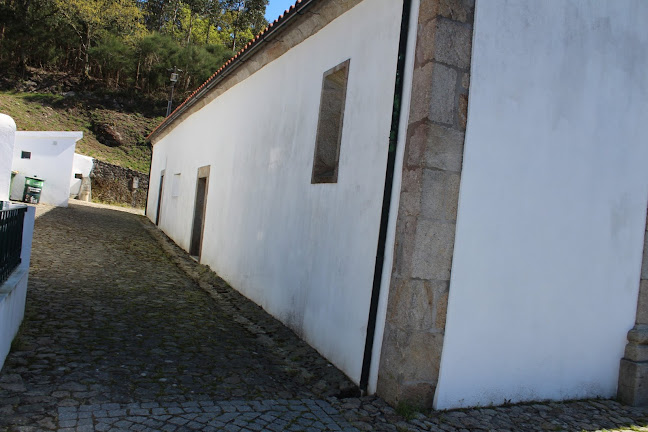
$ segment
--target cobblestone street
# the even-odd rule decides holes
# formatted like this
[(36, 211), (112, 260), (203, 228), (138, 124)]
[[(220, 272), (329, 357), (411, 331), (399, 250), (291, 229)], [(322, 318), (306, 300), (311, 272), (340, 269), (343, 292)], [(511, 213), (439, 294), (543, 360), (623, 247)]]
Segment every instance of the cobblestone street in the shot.
[(403, 407), (397, 412), (378, 397), (357, 397), (357, 390), (346, 377), (291, 332), (179, 249), (141, 215), (97, 205), (72, 203), (68, 209), (38, 206), (25, 321), (0, 374), (0, 431), (107, 431), (111, 430), (156, 431), (284, 431), (359, 431), (567, 430), (572, 431), (619, 430), (648, 431), (648, 411), (605, 400), (528, 404), (506, 407), (420, 414)]

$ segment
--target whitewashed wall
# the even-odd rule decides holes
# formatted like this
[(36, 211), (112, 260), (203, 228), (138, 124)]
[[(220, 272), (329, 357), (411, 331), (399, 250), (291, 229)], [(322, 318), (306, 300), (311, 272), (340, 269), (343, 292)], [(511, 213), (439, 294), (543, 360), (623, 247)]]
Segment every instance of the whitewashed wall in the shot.
[(91, 171), (93, 167), (93, 163), (94, 159), (91, 157), (82, 155), (75, 153), (73, 157), (73, 164), (70, 176), (70, 188), (69, 192), (70, 196), (75, 196), (79, 194), (81, 186), (82, 180), (77, 178), (75, 178), (75, 174), (80, 174), (84, 177), (89, 177)]
[(11, 169), (15, 137), (16, 125), (14, 121), (10, 116), (0, 113), (0, 201), (6, 201), (9, 199), (9, 195), (11, 176)]
[(18, 331), (24, 316), (32, 244), (35, 215), (35, 207), (29, 206), (24, 217), (21, 256), (21, 264), (16, 268), (5, 282), (0, 285), (0, 371), (2, 368), (5, 360), (10, 350), (11, 344)]
[[(390, 0), (365, 0), (313, 36), (228, 91), (186, 120), (154, 146), (149, 195), (149, 216), (155, 222), (160, 172), (165, 171), (160, 227), (186, 250), (189, 246), (198, 167), (211, 165), (202, 260), (236, 288), (287, 324), (357, 382), (360, 376), (376, 252), (392, 108), (402, 2)], [(310, 184), (323, 72), (351, 58), (337, 184)], [(173, 177), (180, 172), (180, 196), (172, 197)]]
[(557, 399), (614, 396), (627, 332), (634, 325), (648, 194), (648, 122), (648, 56), (644, 55), (648, 42), (648, 3), (642, 0), (620, 1), (566, 0), (562, 2), (479, 0), (476, 9), (468, 124), (445, 339), (435, 405), (436, 409), (536, 399)]
[[(37, 177), (45, 180), (40, 202), (66, 208), (70, 192), (70, 182), (76, 142), (83, 137), (83, 132), (59, 132), (55, 131), (37, 132), (17, 131), (14, 149), (12, 170), (19, 172), (15, 177), (11, 193), (11, 199), (20, 200), (23, 196), (25, 176)], [(22, 150), (31, 152), (31, 159), (21, 159)]]

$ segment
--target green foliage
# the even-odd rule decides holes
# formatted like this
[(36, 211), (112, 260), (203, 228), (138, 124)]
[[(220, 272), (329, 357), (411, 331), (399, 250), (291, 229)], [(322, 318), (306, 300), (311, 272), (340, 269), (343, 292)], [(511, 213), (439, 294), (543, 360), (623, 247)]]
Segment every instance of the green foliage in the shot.
[(212, 74), (239, 49), (268, 24), (263, 17), (268, 0), (0, 0), (0, 68), (24, 75), (30, 67), (54, 70), (74, 76), (98, 78), (107, 89), (119, 89), (148, 95), (168, 92), (169, 70), (175, 66), (182, 70), (176, 89), (181, 92), (189, 92)]
[(420, 411), (418, 408), (405, 401), (400, 401), (396, 408), (396, 413), (408, 421), (414, 419), (416, 414)]
[[(120, 112), (114, 109), (89, 106), (93, 101), (42, 93), (26, 93), (0, 92), (0, 111), (9, 115), (15, 120), (20, 130), (71, 130), (82, 131), (85, 137), (76, 144), (76, 152), (97, 158), (104, 161), (147, 174), (150, 164), (151, 148), (143, 139), (162, 121), (162, 117), (146, 117), (140, 114)], [(123, 142), (119, 147), (110, 147), (101, 142), (92, 125), (98, 124), (111, 126), (121, 135)]]

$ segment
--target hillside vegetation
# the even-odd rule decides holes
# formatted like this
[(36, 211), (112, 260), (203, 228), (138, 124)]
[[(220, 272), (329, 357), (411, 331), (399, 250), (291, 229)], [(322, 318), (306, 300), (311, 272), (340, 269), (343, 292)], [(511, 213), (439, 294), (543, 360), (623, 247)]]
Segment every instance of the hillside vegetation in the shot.
[(0, 67), (5, 75), (26, 79), (31, 67), (82, 79), (81, 85), (90, 80), (111, 91), (126, 91), (132, 94), (162, 97), (168, 93), (170, 71), (177, 67), (178, 75), (176, 90), (180, 98), (195, 89), (267, 25), (264, 15), (268, 0), (0, 0)]
[(264, 15), (268, 0), (0, 0), (0, 111), (14, 117), (19, 130), (81, 130), (85, 136), (77, 145), (77, 152), (111, 163), (142, 172), (148, 172), (151, 151), (144, 139), (161, 120), (166, 111), (166, 100), (170, 86), (170, 71), (177, 71), (174, 106), (179, 103), (267, 25)]
[(137, 112), (127, 112), (117, 100), (107, 97), (48, 94), (49, 93), (2, 91), (0, 95), (0, 111), (13, 117), (19, 130), (39, 130), (82, 131), (85, 137), (77, 143), (76, 152), (82, 154), (94, 157), (103, 161), (145, 173), (149, 171), (151, 152), (150, 146), (145, 142), (145, 137), (162, 121), (163, 117), (149, 117)]

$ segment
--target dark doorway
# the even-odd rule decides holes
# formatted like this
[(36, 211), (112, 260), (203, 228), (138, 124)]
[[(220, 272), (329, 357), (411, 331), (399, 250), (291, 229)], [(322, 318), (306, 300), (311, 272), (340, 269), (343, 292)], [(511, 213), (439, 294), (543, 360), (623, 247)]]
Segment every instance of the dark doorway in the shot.
[(200, 261), (204, 223), (207, 196), (209, 173), (209, 166), (198, 168), (195, 204), (190, 249), (190, 255), (196, 257)]
[(162, 197), (164, 178), (164, 172), (161, 174), (160, 181), (157, 206), (156, 219), (156, 225), (159, 226), (160, 222), (160, 213), (161, 209)]

